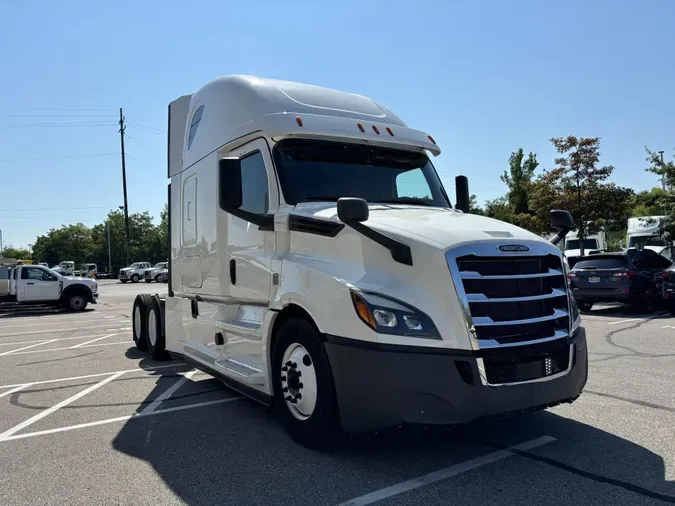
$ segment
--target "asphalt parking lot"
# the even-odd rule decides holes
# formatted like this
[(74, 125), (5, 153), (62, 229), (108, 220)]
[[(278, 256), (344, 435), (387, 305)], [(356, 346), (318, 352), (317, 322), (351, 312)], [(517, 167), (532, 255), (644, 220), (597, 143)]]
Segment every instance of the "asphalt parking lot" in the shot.
[(600, 307), (583, 317), (589, 339), (590, 367), (586, 391), (576, 402), (538, 413), (482, 422), (444, 431), (410, 431), (349, 437), (337, 453), (318, 453), (299, 446), (288, 438), (272, 410), (240, 396), (212, 378), (178, 362), (156, 362), (136, 351), (131, 338), (130, 312), (136, 292), (165, 290), (166, 285), (123, 284), (102, 281), (100, 303), (82, 314), (55, 313), (0, 317), (0, 505), (86, 505), (298, 505), (597, 504), (626, 505), (675, 503), (675, 318), (665, 314), (623, 315), (618, 308)]

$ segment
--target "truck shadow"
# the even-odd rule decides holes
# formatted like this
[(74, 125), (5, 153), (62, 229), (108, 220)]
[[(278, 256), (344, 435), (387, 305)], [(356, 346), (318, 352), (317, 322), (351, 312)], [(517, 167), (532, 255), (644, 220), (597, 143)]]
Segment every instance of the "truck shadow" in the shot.
[[(663, 458), (648, 449), (597, 428), (558, 415), (550, 411), (474, 423), (450, 430), (400, 430), (377, 434), (346, 436), (335, 452), (320, 452), (307, 449), (290, 440), (273, 410), (246, 399), (135, 418), (127, 421), (112, 443), (116, 450), (148, 463), (177, 497), (189, 505), (267, 505), (335, 504), (545, 435), (557, 438), (554, 442), (506, 460), (445, 481), (444, 493), (425, 495), (425, 504), (446, 504), (454, 497), (464, 498), (463, 503), (541, 503), (543, 497), (556, 498), (555, 504), (642, 504), (662, 501), (675, 503), (675, 482), (666, 480)], [(240, 396), (225, 387), (214, 393), (215, 379), (190, 381), (180, 388), (204, 389), (204, 396), (193, 395), (189, 398), (165, 401), (161, 409)], [(398, 496), (397, 504), (418, 504), (420, 495)], [(167, 390), (164, 382), (162, 388), (155, 387), (143, 406)]]
[(46, 308), (29, 309), (15, 308), (10, 311), (9, 309), (5, 312), (0, 307), (0, 320), (27, 317), (43, 317), (47, 320), (50, 316), (67, 315), (75, 315), (92, 313), (96, 311), (93, 307), (85, 309), (76, 313), (70, 312), (61, 308), (52, 308), (44, 307)]

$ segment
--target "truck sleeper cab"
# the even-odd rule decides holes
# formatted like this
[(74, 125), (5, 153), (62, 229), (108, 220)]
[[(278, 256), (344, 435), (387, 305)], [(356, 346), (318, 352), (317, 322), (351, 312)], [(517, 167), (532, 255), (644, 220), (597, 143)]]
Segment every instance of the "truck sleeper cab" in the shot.
[[(458, 210), (453, 208), (427, 153), (441, 153), (433, 137), (409, 127), (389, 109), (363, 96), (301, 84), (247, 76), (229, 76), (212, 80), (197, 92), (180, 98), (169, 105), (169, 208), (170, 250), (168, 296), (139, 294), (133, 306), (133, 340), (154, 357), (176, 356), (219, 378), (233, 388), (263, 402), (277, 404), (289, 435), (308, 447), (327, 444), (338, 431), (369, 431), (402, 424), (457, 424), (492, 415), (570, 402), (580, 395), (588, 376), (585, 334), (574, 300), (569, 294), (561, 253), (554, 245), (518, 227), (484, 217), (467, 214), (468, 190), (465, 179), (458, 179)], [(574, 226), (568, 212), (555, 212), (551, 221), (560, 229), (554, 243)]]

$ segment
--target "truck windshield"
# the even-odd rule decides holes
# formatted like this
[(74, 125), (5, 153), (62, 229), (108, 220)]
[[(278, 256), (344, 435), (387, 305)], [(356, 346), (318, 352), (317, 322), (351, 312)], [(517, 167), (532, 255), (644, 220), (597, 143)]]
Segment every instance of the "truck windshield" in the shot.
[(159, 263), (155, 264), (154, 268), (162, 268), (166, 265), (163, 263)]
[[(571, 239), (566, 241), (566, 250), (573, 250), (580, 249), (580, 239)], [(584, 239), (583, 243), (584, 245), (584, 249), (598, 249), (598, 244), (596, 239)]]
[(141, 264), (139, 263), (134, 263), (132, 264), (131, 264), (130, 268), (137, 268), (141, 266)]
[(372, 203), (408, 204), (451, 208), (450, 203), (434, 168), (424, 153), (346, 143), (296, 139), (283, 141), (275, 147), (275, 158), (279, 179), (286, 202), (293, 205), (301, 202), (324, 201), (336, 201), (342, 197), (358, 197)]
[(635, 248), (639, 245), (648, 246), (667, 246), (666, 242), (659, 236), (629, 236), (628, 247), (631, 248)]

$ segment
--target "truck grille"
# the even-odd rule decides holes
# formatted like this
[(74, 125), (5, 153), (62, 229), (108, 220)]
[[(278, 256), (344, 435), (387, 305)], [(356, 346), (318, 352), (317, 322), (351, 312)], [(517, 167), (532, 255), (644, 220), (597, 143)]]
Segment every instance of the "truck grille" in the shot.
[(145, 270), (144, 273), (145, 276), (150, 276), (150, 272), (149, 270)]
[[(480, 351), (488, 384), (499, 384), (533, 380), (565, 371), (568, 367), (570, 346), (565, 338), (569, 335), (569, 310), (566, 280), (560, 256), (548, 253), (548, 247), (533, 245), (534, 253), (495, 256), (496, 245), (490, 243), (463, 247), (457, 252), (448, 252), (447, 258), (459, 297), (464, 306), (469, 325), (473, 332), (474, 348)], [(538, 349), (543, 344), (555, 345), (553, 349)], [(542, 351), (532, 355), (531, 350)]]

